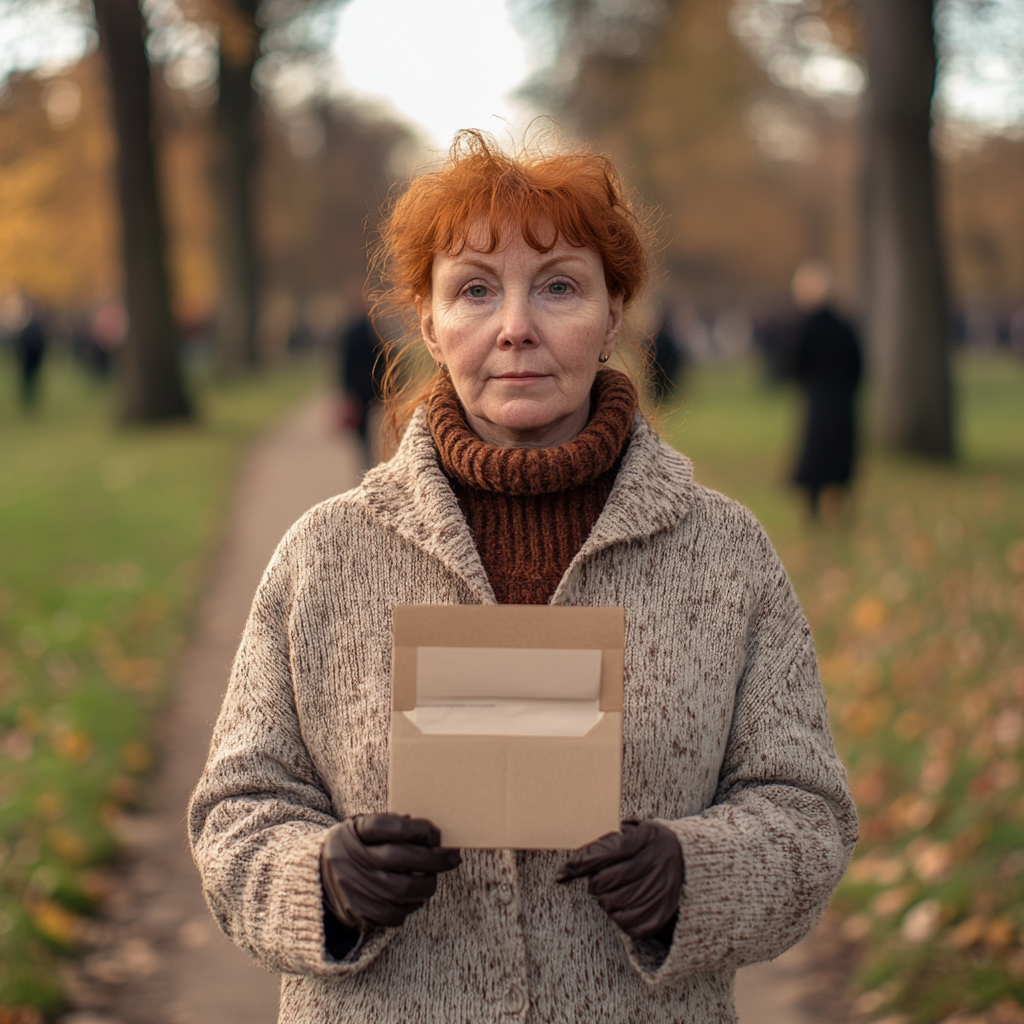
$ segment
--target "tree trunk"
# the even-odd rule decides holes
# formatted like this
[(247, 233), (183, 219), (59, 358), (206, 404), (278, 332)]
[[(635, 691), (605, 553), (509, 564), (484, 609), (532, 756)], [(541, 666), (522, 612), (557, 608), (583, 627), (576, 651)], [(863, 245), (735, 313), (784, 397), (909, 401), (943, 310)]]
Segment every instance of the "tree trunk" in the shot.
[(121, 392), (121, 417), (127, 422), (146, 422), (189, 417), (192, 413), (182, 380), (177, 333), (173, 317), (166, 254), (166, 234), (159, 201), (151, 117), (150, 71), (145, 50), (145, 25), (137, 0), (94, 0), (96, 19), (110, 81), (115, 131), (118, 142), (116, 173), (121, 223), (125, 305), (128, 319), (127, 337), (118, 357)]
[(254, 16), (259, 0), (235, 0), (231, 5), (222, 5), (220, 23), (220, 68), (217, 120), (220, 149), (219, 177), (221, 214), (220, 289), (217, 317), (217, 346), (221, 365), (229, 371), (257, 365), (260, 357), (256, 337), (259, 281), (254, 232), (254, 179), (257, 156), (257, 125), (258, 105), (252, 83), (253, 66), (258, 55), (258, 32)]
[(886, 448), (947, 459), (953, 454), (949, 308), (937, 202), (936, 164), (930, 145), (931, 107), (936, 71), (932, 0), (862, 0), (870, 82), (866, 129), (865, 222), (865, 275), (866, 327), (877, 392), (879, 439)]

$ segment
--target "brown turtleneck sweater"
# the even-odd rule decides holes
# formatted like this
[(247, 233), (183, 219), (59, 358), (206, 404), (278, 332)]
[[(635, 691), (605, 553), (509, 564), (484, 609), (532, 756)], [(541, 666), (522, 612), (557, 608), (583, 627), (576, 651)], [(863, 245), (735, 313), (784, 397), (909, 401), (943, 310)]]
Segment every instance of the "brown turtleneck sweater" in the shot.
[(442, 464), (468, 524), (499, 603), (538, 604), (548, 603), (567, 567), (591, 531), (610, 494), (638, 403), (630, 378), (617, 371), (603, 368), (597, 375), (591, 397), (593, 411), (587, 426), (572, 440), (558, 447), (537, 449), (495, 447), (481, 440), (470, 430), (450, 378), (440, 377), (428, 403), (429, 426)]

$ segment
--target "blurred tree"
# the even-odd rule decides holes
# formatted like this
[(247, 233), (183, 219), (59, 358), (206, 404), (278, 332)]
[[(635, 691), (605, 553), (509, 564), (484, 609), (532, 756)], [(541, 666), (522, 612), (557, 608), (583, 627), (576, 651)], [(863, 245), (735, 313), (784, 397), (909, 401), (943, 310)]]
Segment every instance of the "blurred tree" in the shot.
[[(44, 80), (25, 74), (12, 77), (6, 85), (4, 102), (0, 106), (0, 269), (0, 293), (22, 289), (49, 308), (88, 307), (94, 300), (115, 294), (120, 286), (118, 220), (112, 180), (116, 143), (109, 125), (106, 74), (100, 58), (92, 55), (59, 76)], [(73, 120), (67, 112), (63, 123), (54, 127), (46, 103), (56, 90), (73, 95), (76, 88), (81, 98), (80, 109)]]
[(1008, 317), (1024, 305), (1024, 190), (1019, 186), (1024, 179), (1024, 138), (997, 137), (989, 140), (971, 140), (972, 146), (962, 151), (954, 151), (944, 163), (942, 176), (946, 200), (943, 219), (948, 234), (951, 277), (959, 300), (974, 305), (1001, 308)]
[(865, 207), (865, 321), (878, 398), (878, 431), (881, 442), (891, 449), (946, 459), (953, 455), (949, 305), (942, 238), (939, 226), (935, 158), (931, 147), (932, 107), (937, 67), (932, 0), (861, 0), (869, 75), (869, 98), (866, 122)]
[(557, 26), (558, 53), (531, 89), (532, 96), (612, 154), (631, 182), (664, 211), (661, 289), (666, 302), (684, 299), (710, 316), (737, 304), (767, 308), (785, 299), (794, 267), (810, 254), (835, 265), (847, 296), (856, 262), (847, 256), (858, 217), (851, 177), (856, 164), (851, 143), (856, 139), (848, 116), (832, 116), (808, 97), (791, 98), (755, 65), (734, 32), (734, 6), (717, 0), (633, 0), (619, 5), (590, 0), (523, 0), (518, 14), (525, 22), (543, 12)]
[(220, 242), (220, 288), (217, 314), (216, 341), (219, 360), (226, 370), (256, 366), (261, 359), (256, 339), (259, 292), (259, 267), (255, 234), (254, 197), (258, 150), (258, 102), (253, 86), (253, 69), (259, 54), (260, 31), (255, 18), (260, 0), (219, 0), (215, 7), (219, 40), (219, 70), (217, 112), (217, 130), (219, 142)]
[[(260, 276), (259, 352), (269, 361), (282, 355), (291, 326), (312, 311), (318, 338), (327, 339), (333, 321), (344, 314), (344, 295), (365, 277), (364, 229), (366, 221), (409, 160), (391, 151), (415, 149), (408, 132), (377, 109), (349, 104), (330, 92), (329, 42), (336, 31), (329, 6), (289, 0), (260, 11), (266, 19), (256, 71), (260, 143), (253, 206)], [(115, 170), (117, 150), (107, 72), (100, 53), (88, 53), (83, 59), (54, 73), (15, 72), (3, 82), (0, 116), (0, 295), (22, 289), (54, 311), (63, 325), (85, 320), (123, 289)], [(148, 0), (146, 8), (158, 171), (167, 235), (174, 313), (184, 345), (212, 343), (220, 276), (220, 201), (215, 174), (219, 149), (216, 122), (218, 32), (212, 7)], [(52, 0), (53, 6), (18, 50), (39, 52), (46, 32), (65, 15), (65, 0)], [(31, 10), (34, 16), (51, 0), (0, 0), (0, 34), (13, 32), (11, 11)], [(318, 91), (296, 106), (294, 85), (312, 80)], [(85, 29), (95, 29), (91, 0), (82, 19)]]
[(145, 49), (145, 24), (137, 0), (93, 0), (101, 48), (108, 68), (115, 133), (118, 141), (116, 164), (117, 194), (120, 208), (125, 301), (128, 317), (128, 332), (118, 361), (122, 387), (121, 414), (126, 422), (145, 422), (188, 417), (192, 414), (182, 380), (177, 332), (172, 313), (171, 294), (166, 255), (166, 236), (158, 190), (151, 113), (152, 106), (150, 71)]
[[(302, 119), (283, 125), (270, 122), (264, 156), (264, 197), (267, 202), (262, 221), (268, 276), (276, 287), (301, 301), (320, 295), (339, 293), (363, 282), (366, 276), (365, 237), (368, 223), (373, 227), (380, 204), (397, 178), (392, 153), (415, 144), (408, 128), (396, 122), (368, 117), (361, 110), (323, 103), (307, 111)], [(320, 144), (315, 152), (295, 157), (296, 128), (304, 129), (297, 140), (308, 146), (308, 137)]]
[(220, 215), (219, 262), (219, 288), (216, 316), (216, 350), (221, 367), (230, 372), (259, 365), (262, 355), (258, 338), (263, 260), (257, 230), (257, 177), (260, 165), (260, 142), (262, 135), (262, 109), (254, 72), (261, 57), (271, 50), (274, 66), (323, 63), (332, 33), (323, 30), (346, 0), (178, 0), (189, 19), (212, 22), (217, 27), (219, 75), (217, 85), (216, 123), (218, 143), (217, 173)]

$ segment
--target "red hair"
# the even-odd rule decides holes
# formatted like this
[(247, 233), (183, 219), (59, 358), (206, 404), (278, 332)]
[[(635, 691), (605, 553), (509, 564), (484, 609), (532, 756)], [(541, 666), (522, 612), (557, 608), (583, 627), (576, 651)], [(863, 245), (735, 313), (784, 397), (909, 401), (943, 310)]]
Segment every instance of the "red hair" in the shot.
[[(410, 335), (419, 335), (414, 300), (431, 295), (433, 259), (439, 253), (458, 255), (483, 223), (488, 230), (486, 253), (494, 253), (509, 233), (518, 232), (533, 249), (545, 254), (562, 240), (573, 246), (590, 249), (601, 258), (608, 292), (630, 304), (642, 291), (648, 277), (647, 230), (609, 158), (585, 152), (514, 156), (504, 152), (483, 132), (466, 129), (457, 133), (444, 168), (415, 178), (394, 201), (381, 227), (370, 265), (383, 286), (374, 306), (374, 319), (390, 314), (402, 316)], [(415, 363), (418, 349), (406, 339), (385, 344), (384, 400), (395, 441), (400, 436), (413, 410), (430, 390), (423, 373), (411, 372), (406, 363)]]

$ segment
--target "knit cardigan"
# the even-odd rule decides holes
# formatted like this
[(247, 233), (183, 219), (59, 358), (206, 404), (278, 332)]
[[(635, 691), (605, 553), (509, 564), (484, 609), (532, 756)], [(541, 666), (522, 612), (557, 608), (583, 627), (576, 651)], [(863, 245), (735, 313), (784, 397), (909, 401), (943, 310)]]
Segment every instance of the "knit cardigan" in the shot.
[(553, 605), (624, 606), (626, 615), (622, 819), (657, 819), (673, 830), (682, 845), (687, 873), (671, 945), (627, 938), (587, 893), (584, 881), (555, 885), (565, 851), (464, 850), (462, 867), (440, 876), (436, 895), (400, 927), (377, 930), (340, 962), (326, 950), (318, 857), (326, 830), (342, 818), (386, 809), (392, 608), (403, 603), (494, 603), (493, 591), (437, 455), (422, 409), (415, 415), (396, 457), (368, 473), (360, 487), (312, 508), (285, 536), (263, 577), (238, 651), (207, 765), (189, 806), (189, 836), (211, 910), (225, 932), (265, 968), (283, 974), (280, 1021), (294, 1024), (451, 1024), (519, 1021), (558, 1024), (724, 1024), (735, 1021), (733, 979), (738, 966), (775, 957), (803, 937), (821, 913), (849, 860), (857, 833), (856, 813), (831, 738), (810, 632), (789, 581), (764, 533), (748, 510), (694, 483), (690, 464), (637, 416), (608, 504), (550, 600)]

